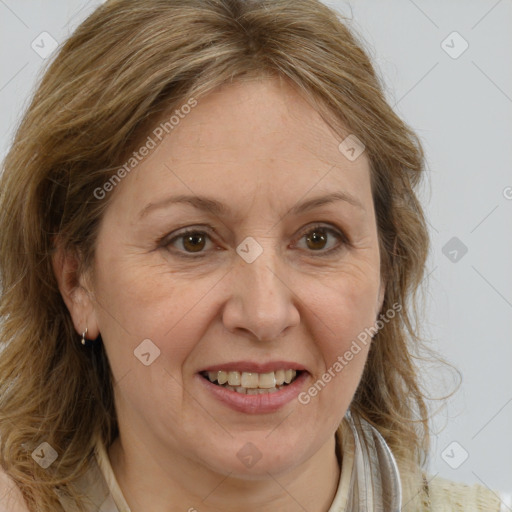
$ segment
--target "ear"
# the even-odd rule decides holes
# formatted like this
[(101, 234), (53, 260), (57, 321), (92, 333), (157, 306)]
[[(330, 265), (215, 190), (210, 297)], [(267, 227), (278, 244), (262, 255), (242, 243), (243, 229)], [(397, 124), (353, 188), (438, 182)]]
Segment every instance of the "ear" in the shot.
[(78, 275), (79, 265), (79, 255), (74, 251), (66, 251), (59, 243), (52, 257), (52, 264), (55, 276), (57, 280), (59, 289), (65, 303), (70, 313), (76, 332), (81, 335), (87, 329), (86, 339), (96, 339), (100, 334), (96, 315), (94, 295), (89, 286), (86, 275)]

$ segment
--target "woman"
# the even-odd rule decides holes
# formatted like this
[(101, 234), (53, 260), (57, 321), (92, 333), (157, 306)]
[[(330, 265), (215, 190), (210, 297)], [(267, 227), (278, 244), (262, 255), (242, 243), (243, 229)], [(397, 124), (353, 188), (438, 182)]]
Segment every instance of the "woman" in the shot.
[(275, 1), (121, 0), (106, 2), (74, 32), (46, 73), (6, 158), (1, 184), (2, 358), (0, 362), (2, 501), (5, 510), (200, 511), (268, 510), (329, 512), (369, 510), (499, 510), (499, 499), (481, 486), (468, 487), (425, 475), (423, 468), (428, 451), (428, 413), (412, 357), (420, 342), (414, 328), (414, 297), (423, 277), (428, 241), (423, 212), (414, 192), (424, 171), (420, 142), (385, 102), (379, 82), (364, 51), (334, 12), (314, 0)]

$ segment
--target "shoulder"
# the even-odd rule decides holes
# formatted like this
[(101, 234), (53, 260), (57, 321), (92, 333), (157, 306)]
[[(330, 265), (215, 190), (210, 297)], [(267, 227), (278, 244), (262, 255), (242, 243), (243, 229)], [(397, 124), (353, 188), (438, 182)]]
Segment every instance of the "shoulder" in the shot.
[(473, 512), (499, 512), (501, 508), (501, 503), (498, 494), (480, 484), (474, 484), (470, 485), (453, 481), (439, 477), (434, 477), (429, 481), (430, 498), (432, 505), (432, 510), (439, 510)]
[(416, 474), (406, 472), (401, 475), (403, 491), (403, 511), (412, 512), (432, 512), (500, 512), (501, 503), (497, 493), (479, 484), (466, 484), (453, 481), (434, 475), (429, 475), (422, 473), (420, 477)]
[(30, 512), (27, 506), (20, 490), (14, 482), (0, 465), (0, 512)]

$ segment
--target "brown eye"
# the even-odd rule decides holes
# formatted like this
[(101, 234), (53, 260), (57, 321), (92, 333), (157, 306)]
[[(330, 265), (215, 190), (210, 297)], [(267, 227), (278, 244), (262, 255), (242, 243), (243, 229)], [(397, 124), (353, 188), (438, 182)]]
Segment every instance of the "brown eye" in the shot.
[(200, 230), (189, 230), (179, 233), (170, 239), (166, 238), (159, 243), (159, 247), (164, 247), (169, 251), (179, 256), (187, 257), (196, 254), (196, 257), (205, 256), (212, 243), (211, 237), (207, 232)]
[[(299, 241), (295, 246), (300, 248), (305, 249), (309, 252), (319, 252), (318, 256), (328, 255), (337, 251), (347, 244), (347, 241), (343, 233), (336, 229), (330, 228), (326, 226), (313, 226), (303, 233)], [(302, 245), (302, 241), (305, 241), (305, 247)]]
[(316, 229), (306, 236), (306, 242), (309, 248), (313, 250), (320, 250), (324, 248), (327, 242), (327, 235), (324, 229)]
[(203, 250), (206, 244), (206, 240), (204, 234), (198, 232), (187, 234), (181, 236), (183, 248), (189, 252), (199, 252)]

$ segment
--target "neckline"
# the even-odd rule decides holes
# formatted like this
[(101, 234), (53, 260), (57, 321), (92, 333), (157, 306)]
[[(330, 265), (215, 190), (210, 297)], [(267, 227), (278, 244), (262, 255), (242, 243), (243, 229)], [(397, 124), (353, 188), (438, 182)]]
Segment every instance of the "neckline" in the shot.
[[(336, 432), (339, 443), (339, 458), (342, 462), (339, 481), (335, 495), (328, 512), (345, 512), (348, 499), (354, 460), (354, 440), (344, 420)], [(117, 510), (111, 512), (132, 512), (126, 501), (113, 470), (111, 464), (105, 445), (98, 439), (95, 446), (95, 455), (97, 463), (105, 481)]]
[(110, 491), (113, 500), (117, 508), (116, 512), (132, 512), (126, 501), (113, 470), (111, 464), (106, 447), (100, 439), (96, 440), (95, 453), (96, 459), (100, 470)]

